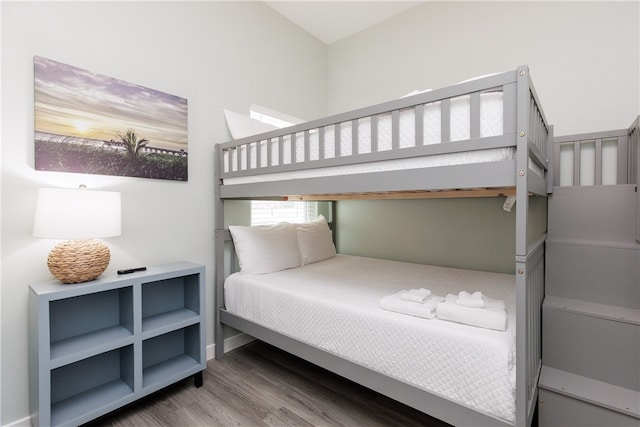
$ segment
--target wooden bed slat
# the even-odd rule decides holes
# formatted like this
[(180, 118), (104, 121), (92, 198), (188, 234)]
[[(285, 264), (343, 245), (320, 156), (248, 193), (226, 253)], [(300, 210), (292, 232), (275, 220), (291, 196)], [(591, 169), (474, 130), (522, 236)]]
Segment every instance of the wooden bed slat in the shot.
[(441, 142), (444, 143), (450, 142), (450, 99), (445, 99), (441, 101)]
[(351, 123), (352, 131), (351, 139), (352, 147), (352, 153), (355, 155), (359, 154), (358, 150), (359, 130), (359, 123), (358, 119), (354, 119)]
[(304, 132), (304, 156), (305, 162), (309, 162), (310, 160), (310, 135), (308, 130)]
[(319, 145), (319, 159), (323, 161), (326, 157), (325, 148), (325, 127), (321, 127), (318, 129), (319, 135), (318, 141)]
[(480, 130), (481, 126), (480, 113), (480, 96), (480, 92), (475, 92), (470, 95), (470, 139), (480, 138)]
[(504, 188), (462, 189), (433, 191), (404, 191), (373, 193), (330, 194), (312, 195), (289, 195), (284, 197), (284, 200), (295, 201), (325, 201), (348, 200), (382, 200), (405, 199), (453, 198), (481, 198), (490, 197), (515, 196), (515, 187), (506, 187)]
[(398, 150), (399, 146), (400, 132), (400, 111), (395, 109), (392, 113), (392, 150)]
[(416, 106), (414, 111), (415, 125), (415, 145), (416, 147), (424, 145), (424, 106), (425, 105), (421, 104)]
[(374, 153), (378, 152), (378, 117), (377, 115), (373, 115), (372, 117), (371, 115), (371, 152)]
[(341, 137), (341, 123), (336, 123), (334, 126), (334, 149), (335, 157), (338, 158), (343, 156), (342, 150)]

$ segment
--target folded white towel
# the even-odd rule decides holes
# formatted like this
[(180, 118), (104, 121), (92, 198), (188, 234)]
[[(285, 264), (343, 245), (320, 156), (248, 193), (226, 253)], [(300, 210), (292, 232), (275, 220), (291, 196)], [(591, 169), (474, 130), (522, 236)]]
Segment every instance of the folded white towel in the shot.
[(483, 309), (465, 307), (456, 303), (457, 296), (453, 294), (447, 294), (445, 301), (438, 304), (436, 310), (436, 314), (439, 319), (451, 321), (479, 327), (502, 331), (506, 330), (507, 319), (504, 301), (500, 300), (494, 300), (485, 296), (485, 308)]
[(400, 295), (400, 299), (419, 303), (423, 303), (430, 298), (431, 294), (430, 290), (423, 288), (418, 289), (412, 289), (408, 291), (403, 291)]
[(417, 304), (413, 302), (401, 299), (401, 294), (408, 291), (404, 290), (382, 298), (379, 303), (380, 308), (390, 311), (419, 317), (429, 319), (435, 317), (436, 306), (441, 302), (445, 299), (440, 296), (432, 295), (422, 304)]
[(481, 292), (477, 291), (471, 294), (465, 291), (461, 291), (458, 295), (456, 302), (457, 304), (465, 307), (474, 308), (485, 308), (485, 300)]

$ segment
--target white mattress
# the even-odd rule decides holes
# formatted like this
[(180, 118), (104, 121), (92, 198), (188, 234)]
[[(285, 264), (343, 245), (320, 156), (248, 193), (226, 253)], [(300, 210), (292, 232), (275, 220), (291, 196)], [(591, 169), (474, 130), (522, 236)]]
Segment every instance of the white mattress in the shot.
[(516, 151), (514, 147), (499, 148), (456, 153), (407, 158), (391, 160), (319, 168), (239, 177), (225, 178), (222, 182), (227, 185), (268, 182), (307, 178), (312, 178), (392, 171), (467, 164), (493, 162), (514, 159)]
[[(355, 173), (439, 166), (504, 160), (513, 158), (514, 148), (494, 149), (439, 155), (413, 159), (407, 159), (363, 165), (352, 165), (358, 169), (354, 171), (352, 166), (323, 168), (310, 171), (289, 172), (248, 177), (227, 178), (223, 181), (225, 185), (311, 177), (341, 175)], [(236, 156), (240, 155), (240, 170), (253, 169), (257, 167), (257, 154), (260, 150), (260, 167), (279, 165), (280, 157), (278, 140), (261, 140), (247, 148), (225, 152), (227, 168), (224, 172), (235, 171), (238, 167), (238, 161)], [(503, 135), (503, 99), (502, 92), (486, 92), (480, 96), (480, 137)], [(324, 127), (324, 158), (333, 158), (353, 155), (352, 121), (340, 123), (340, 138), (337, 140), (335, 126)], [(470, 96), (466, 95), (450, 100), (450, 141), (466, 140), (470, 138)], [(425, 145), (441, 143), (441, 102), (435, 102), (423, 105), (423, 141)], [(416, 142), (415, 129), (416, 114), (413, 108), (400, 111), (399, 126), (399, 149), (414, 147)], [(304, 135), (300, 133), (295, 136), (293, 153), (291, 147), (293, 137), (287, 136), (283, 139), (282, 152), (282, 164), (301, 163), (305, 161)], [(378, 144), (377, 151), (388, 151), (392, 149), (392, 124), (391, 113), (378, 115)], [(371, 118), (358, 120), (358, 153), (369, 153), (374, 151), (371, 140)], [(319, 129), (310, 133), (310, 140), (308, 157), (311, 162), (320, 159)], [(272, 152), (271, 164), (267, 164), (267, 153), (270, 144)]]
[[(513, 275), (454, 269), (342, 255), (319, 263), (265, 275), (243, 275), (236, 273), (227, 278), (225, 284), (225, 303), (228, 311), (259, 324), (390, 376), (511, 423), (515, 422), (515, 279)], [(479, 328), (436, 319), (424, 319), (386, 311), (378, 307), (379, 298), (401, 290), (417, 287), (429, 288), (435, 295), (479, 290), (489, 297), (505, 300), (508, 316), (507, 330), (502, 332)]]

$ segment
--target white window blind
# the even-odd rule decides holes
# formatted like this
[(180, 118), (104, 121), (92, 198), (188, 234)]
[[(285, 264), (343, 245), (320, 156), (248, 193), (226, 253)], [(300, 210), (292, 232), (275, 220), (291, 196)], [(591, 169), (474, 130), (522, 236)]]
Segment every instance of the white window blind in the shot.
[(318, 215), (318, 207), (317, 202), (291, 201), (251, 201), (251, 225), (260, 225), (275, 224), (280, 222), (301, 223), (316, 219)]

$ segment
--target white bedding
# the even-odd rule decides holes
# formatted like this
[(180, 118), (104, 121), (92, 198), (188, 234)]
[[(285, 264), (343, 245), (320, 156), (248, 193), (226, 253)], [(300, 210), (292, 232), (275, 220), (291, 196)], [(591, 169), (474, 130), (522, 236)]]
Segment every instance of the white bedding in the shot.
[[(473, 163), (504, 160), (513, 158), (515, 151), (513, 147), (457, 153), (348, 166), (324, 168), (308, 171), (288, 172), (247, 177), (228, 178), (223, 181), (225, 185), (311, 177), (339, 175), (368, 172)], [(260, 150), (260, 167), (280, 165), (279, 143), (275, 140), (261, 140), (248, 149), (245, 147), (225, 153), (225, 172), (234, 171), (238, 169), (238, 161), (236, 156), (240, 155), (240, 170), (253, 169), (257, 167), (257, 154)], [(486, 92), (480, 96), (480, 137), (503, 135), (503, 92)], [(333, 158), (353, 155), (352, 121), (340, 123), (340, 139), (336, 137), (335, 126), (324, 127), (324, 158)], [(470, 97), (466, 95), (450, 100), (450, 141), (466, 140), (470, 138)], [(439, 101), (423, 105), (423, 143), (427, 145), (441, 143), (441, 105)], [(399, 149), (414, 147), (416, 143), (415, 132), (416, 115), (414, 108), (400, 110), (399, 127)], [(306, 156), (303, 133), (298, 133), (295, 137), (293, 153), (291, 148), (292, 140), (291, 136), (284, 137), (282, 148), (282, 164), (300, 163), (305, 161)], [(378, 144), (377, 151), (387, 151), (392, 149), (392, 124), (391, 113), (378, 115)], [(358, 153), (369, 153), (375, 151), (371, 139), (371, 118), (366, 118), (358, 121), (358, 140), (356, 144)], [(319, 130), (310, 132), (310, 140), (308, 158), (311, 162), (320, 158)], [(267, 153), (270, 144), (272, 152), (271, 164), (267, 164)]]
[[(511, 423), (515, 423), (515, 279), (513, 275), (454, 269), (342, 255), (306, 266), (263, 275), (232, 274), (225, 281), (225, 303), (227, 311), (382, 373)], [(479, 328), (436, 319), (424, 319), (382, 310), (378, 305), (380, 298), (400, 290), (426, 287), (436, 295), (478, 290), (488, 297), (505, 300), (508, 315), (507, 330), (502, 332)]]

